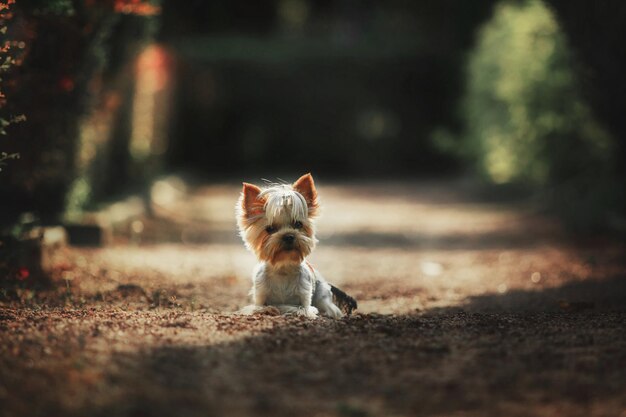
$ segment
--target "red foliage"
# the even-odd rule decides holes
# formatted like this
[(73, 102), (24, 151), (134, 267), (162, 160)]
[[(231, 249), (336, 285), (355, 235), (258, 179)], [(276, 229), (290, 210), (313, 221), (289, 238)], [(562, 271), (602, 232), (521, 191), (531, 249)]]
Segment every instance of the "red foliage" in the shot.
[(114, 4), (114, 8), (115, 12), (125, 14), (131, 14), (145, 16), (151, 16), (158, 15), (162, 12), (160, 6), (153, 5), (148, 2), (141, 0), (115, 0)]
[(17, 272), (17, 279), (21, 281), (27, 280), (30, 275), (30, 272), (28, 268), (24, 267), (20, 267)]
[(70, 92), (74, 89), (75, 85), (75, 83), (73, 79), (69, 76), (63, 76), (59, 81), (59, 85), (62, 90), (66, 92)]
[(3, 10), (9, 9), (10, 5), (14, 4), (15, 2), (15, 0), (7, 0), (0, 2), (0, 11), (4, 11)]

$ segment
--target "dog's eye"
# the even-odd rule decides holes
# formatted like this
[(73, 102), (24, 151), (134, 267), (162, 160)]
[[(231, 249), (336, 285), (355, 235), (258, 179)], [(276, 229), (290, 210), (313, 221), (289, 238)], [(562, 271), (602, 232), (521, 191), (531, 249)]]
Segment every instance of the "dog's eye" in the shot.
[(296, 229), (301, 229), (303, 226), (302, 222), (298, 221), (296, 221), (293, 223), (293, 227)]
[(276, 232), (277, 230), (278, 229), (274, 226), (270, 225), (266, 227), (265, 230), (268, 234), (272, 234)]

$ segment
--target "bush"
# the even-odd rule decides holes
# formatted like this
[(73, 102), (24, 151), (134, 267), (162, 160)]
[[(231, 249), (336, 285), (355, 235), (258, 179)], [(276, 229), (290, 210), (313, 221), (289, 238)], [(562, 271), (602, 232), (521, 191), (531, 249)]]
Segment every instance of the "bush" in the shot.
[(594, 118), (590, 109), (581, 96), (576, 78), (572, 54), (553, 14), (540, 0), (529, 0), (517, 2), (503, 2), (495, 7), (492, 19), (479, 32), (476, 46), (468, 60), (466, 93), (461, 107), (466, 129), (457, 149), (462, 155), (472, 161), (480, 174), (490, 182), (498, 184), (522, 184), (544, 192), (552, 205), (574, 226), (593, 227), (603, 223), (609, 207), (614, 206), (612, 188), (616, 183), (612, 153), (615, 141)]
[[(7, 108), (7, 99), (4, 93), (4, 87), (1, 83), (6, 73), (10, 71), (16, 64), (20, 64), (25, 43), (15, 39), (14, 34), (9, 32), (9, 23), (13, 18), (11, 7), (15, 2), (15, 0), (2, 0), (0, 3), (0, 78), (0, 109), (0, 135), (7, 135), (6, 129), (9, 125), (26, 120), (24, 115), (13, 115), (10, 108)], [(0, 153), (0, 171), (2, 170), (2, 166), (6, 164), (6, 161), (19, 158), (19, 153), (15, 152), (10, 153), (4, 151)]]
[[(145, 16), (159, 10), (145, 2), (132, 0), (99, 1), (79, 0), (19, 0), (15, 5), (8, 34), (25, 46), (20, 67), (7, 74), (2, 90), (10, 98), (11, 112), (19, 111), (28, 114), (28, 122), (11, 128), (11, 141), (0, 142), (0, 150), (9, 154), (20, 153), (20, 161), (1, 174), (0, 194), (10, 196), (0, 208), (0, 230), (11, 226), (23, 211), (36, 213), (44, 224), (57, 224), (68, 207), (79, 210), (130, 182), (125, 169), (127, 147), (124, 141), (127, 136), (121, 96), (123, 92), (132, 91), (133, 59), (143, 43), (154, 36)], [(0, 118), (15, 121), (4, 117), (0, 112)]]

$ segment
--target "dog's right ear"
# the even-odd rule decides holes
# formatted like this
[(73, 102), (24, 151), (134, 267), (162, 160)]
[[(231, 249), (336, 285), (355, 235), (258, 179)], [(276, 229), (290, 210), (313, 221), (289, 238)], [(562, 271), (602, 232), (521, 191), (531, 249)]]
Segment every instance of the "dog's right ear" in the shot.
[(244, 182), (241, 197), (241, 206), (242, 214), (247, 217), (251, 217), (263, 214), (265, 201), (259, 199), (259, 194), (261, 193), (261, 189), (258, 186)]

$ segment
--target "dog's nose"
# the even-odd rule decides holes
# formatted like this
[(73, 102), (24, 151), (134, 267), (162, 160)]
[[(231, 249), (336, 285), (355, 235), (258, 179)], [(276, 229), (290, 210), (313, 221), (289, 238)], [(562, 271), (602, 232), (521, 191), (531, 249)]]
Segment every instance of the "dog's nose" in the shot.
[(289, 244), (289, 245), (293, 244), (295, 240), (295, 236), (292, 234), (286, 234), (282, 236), (282, 240), (285, 244)]

